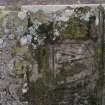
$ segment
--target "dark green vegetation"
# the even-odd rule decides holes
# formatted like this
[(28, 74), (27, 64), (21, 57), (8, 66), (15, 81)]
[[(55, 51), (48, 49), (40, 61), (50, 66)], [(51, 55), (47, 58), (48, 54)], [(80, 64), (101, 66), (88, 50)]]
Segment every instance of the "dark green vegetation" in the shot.
[(87, 36), (88, 32), (89, 28), (88, 30), (89, 21), (84, 20), (83, 16), (84, 16), (88, 13), (90, 12), (90, 8), (88, 7), (79, 7), (75, 9), (74, 10), (74, 14), (77, 14), (75, 15), (70, 17), (67, 23), (68, 25), (64, 32), (64, 37), (71, 38), (83, 38)]
[(105, 69), (105, 10), (100, 4), (99, 9), (99, 17), (100, 23), (99, 27), (100, 35), (100, 40), (98, 44), (98, 54), (99, 58), (98, 56), (98, 61), (99, 67), (98, 65), (99, 73), (99, 78), (97, 82), (97, 102), (99, 105), (103, 105), (104, 104), (103, 100), (104, 102), (104, 97), (103, 93), (104, 95), (105, 81), (104, 71)]
[(68, 20), (68, 24), (69, 24), (64, 33), (64, 39), (65, 37), (68, 38), (83, 38), (87, 36), (88, 32), (88, 28), (86, 22), (82, 20), (79, 19), (81, 18), (75, 17), (70, 17), (69, 22)]

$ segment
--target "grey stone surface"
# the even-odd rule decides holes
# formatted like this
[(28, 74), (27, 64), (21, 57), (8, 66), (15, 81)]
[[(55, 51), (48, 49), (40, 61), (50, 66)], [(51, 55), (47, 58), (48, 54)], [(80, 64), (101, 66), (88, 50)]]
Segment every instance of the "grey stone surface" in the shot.
[(21, 4), (81, 4), (79, 3), (83, 4), (85, 3), (86, 4), (94, 4), (101, 3), (105, 3), (105, 0), (100, 0), (102, 1), (96, 0), (0, 0), (0, 4), (2, 5), (9, 4), (14, 4), (12, 3), (18, 4), (16, 3)]

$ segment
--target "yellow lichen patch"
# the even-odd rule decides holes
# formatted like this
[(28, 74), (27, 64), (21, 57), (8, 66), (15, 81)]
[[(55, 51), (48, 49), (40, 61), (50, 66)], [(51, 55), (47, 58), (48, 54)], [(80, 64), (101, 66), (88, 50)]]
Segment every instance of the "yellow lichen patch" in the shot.
[(33, 13), (32, 14), (32, 18), (33, 20), (38, 19), (38, 21), (40, 21), (42, 23), (48, 23), (49, 19), (48, 16), (47, 12), (46, 14), (43, 10), (38, 10), (37, 12)]
[(15, 23), (16, 27), (18, 27), (22, 32), (23, 33), (24, 33), (27, 27), (27, 20), (26, 19), (22, 20), (18, 17), (18, 12), (14, 18)]
[(12, 47), (16, 48), (17, 44), (17, 41), (16, 40), (12, 40), (11, 43)]
[(27, 53), (28, 53), (28, 49), (27, 46), (23, 46), (25, 47), (16, 47), (16, 55), (19, 56), (24, 56), (26, 52)]
[(21, 62), (16, 64), (16, 72), (18, 75), (21, 74), (25, 74), (28, 68), (29, 72), (31, 69), (31, 64), (29, 62), (25, 61), (21, 61)]
[(16, 64), (16, 73), (19, 74), (24, 74), (24, 70), (22, 69), (23, 65), (21, 64)]

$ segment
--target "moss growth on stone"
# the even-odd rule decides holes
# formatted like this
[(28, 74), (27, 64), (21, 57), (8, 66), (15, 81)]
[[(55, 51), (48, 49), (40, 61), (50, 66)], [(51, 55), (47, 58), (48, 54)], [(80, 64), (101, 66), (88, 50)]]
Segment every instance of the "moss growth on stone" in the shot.
[(64, 38), (83, 38), (87, 36), (88, 32), (88, 28), (85, 22), (80, 20), (78, 17), (75, 17), (74, 16), (70, 17), (70, 18), (67, 24), (68, 24), (68, 25), (63, 34)]
[(36, 82), (32, 82), (30, 85), (31, 90), (29, 92), (29, 102), (30, 104), (43, 105), (47, 103), (45, 103), (46, 97), (46, 95), (48, 91), (48, 87), (44, 84), (43, 79), (39, 78)]
[[(47, 47), (43, 46), (45, 47), (42, 46), (39, 46), (38, 49), (35, 50), (35, 60), (36, 60), (38, 64), (38, 69), (40, 73), (41, 71), (41, 69), (47, 69), (48, 65), (48, 51)], [(42, 70), (42, 72), (43, 72), (43, 71)]]
[(16, 47), (16, 55), (19, 56), (24, 56), (26, 52), (27, 53), (28, 53), (28, 49), (25, 45), (24, 47)]

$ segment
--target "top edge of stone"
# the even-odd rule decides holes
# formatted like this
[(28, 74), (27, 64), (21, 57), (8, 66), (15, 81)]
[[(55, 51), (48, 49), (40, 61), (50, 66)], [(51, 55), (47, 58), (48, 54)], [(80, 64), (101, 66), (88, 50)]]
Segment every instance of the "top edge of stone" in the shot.
[(101, 4), (99, 3), (104, 4), (105, 2), (105, 0), (100, 0), (102, 1), (98, 0), (0, 0), (0, 5), (11, 5), (15, 4), (15, 5), (19, 4), (17, 5), (67, 5), (80, 4)]

